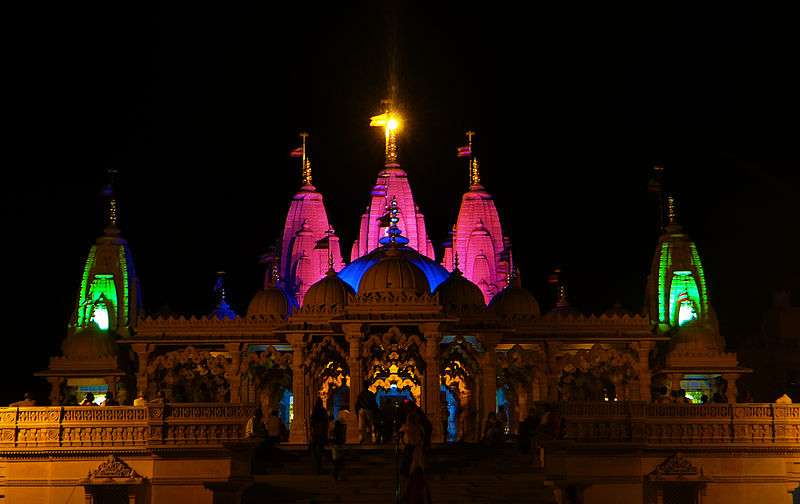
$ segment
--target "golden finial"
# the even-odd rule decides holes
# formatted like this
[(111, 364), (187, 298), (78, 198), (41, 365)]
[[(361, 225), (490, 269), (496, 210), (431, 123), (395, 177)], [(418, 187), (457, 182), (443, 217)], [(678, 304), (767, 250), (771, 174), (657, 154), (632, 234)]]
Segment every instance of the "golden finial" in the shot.
[(384, 127), (385, 131), (385, 166), (398, 166), (397, 143), (397, 133), (401, 125), (401, 120), (399, 115), (392, 110), (392, 104), (391, 100), (382, 100), (385, 109), (384, 113), (370, 118), (370, 126), (375, 127)]
[(307, 139), (309, 135), (307, 132), (302, 132), (298, 135), (301, 137), (302, 145), (302, 157), (301, 166), (303, 182), (304, 185), (312, 185), (311, 172), (310, 165), (310, 161), (307, 156)]
[(671, 193), (667, 197), (667, 211), (668, 225), (677, 225), (677, 215), (675, 198)]
[(480, 179), (479, 166), (477, 158), (473, 158), (471, 161), (470, 174), (471, 185), (474, 186), (480, 185)]
[(107, 200), (107, 228), (116, 228), (118, 221), (118, 210), (117, 201), (114, 192), (114, 184), (118, 171), (112, 168), (107, 171), (109, 176), (109, 184), (104, 188), (103, 193)]
[(305, 158), (302, 172), (303, 180), (303, 184), (308, 186), (312, 185), (311, 163), (310, 158)]

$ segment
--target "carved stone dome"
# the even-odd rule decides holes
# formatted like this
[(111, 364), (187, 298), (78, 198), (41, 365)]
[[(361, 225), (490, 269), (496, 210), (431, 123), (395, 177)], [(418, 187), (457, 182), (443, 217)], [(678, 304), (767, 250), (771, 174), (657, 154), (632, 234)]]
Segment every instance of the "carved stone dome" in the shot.
[(456, 269), (451, 273), (447, 279), (437, 287), (435, 293), (439, 293), (439, 301), (446, 311), (459, 311), (468, 310), (485, 307), (484, 298), (483, 294), (479, 287), (464, 277), (460, 270)]
[(329, 270), (325, 277), (311, 286), (307, 292), (303, 300), (303, 308), (309, 307), (336, 310), (340, 309), (347, 304), (348, 295), (354, 294), (349, 285), (339, 278), (333, 270)]
[(297, 308), (297, 304), (293, 297), (288, 295), (282, 290), (277, 287), (268, 287), (257, 292), (248, 305), (247, 314), (248, 317), (286, 317)]
[(62, 351), (65, 358), (72, 360), (93, 360), (114, 357), (117, 355), (117, 347), (115, 343), (109, 335), (98, 328), (96, 324), (90, 323), (87, 327), (79, 328), (74, 332), (69, 334), (62, 344)]
[(421, 269), (413, 264), (396, 250), (390, 249), (381, 259), (366, 271), (360, 281), (358, 291), (359, 295), (378, 293), (406, 294), (419, 295), (430, 293), (430, 287), (425, 274)]
[(532, 317), (536, 318), (540, 317), (540, 309), (538, 303), (532, 294), (526, 289), (521, 286), (518, 281), (507, 287), (495, 296), (490, 303), (489, 308), (498, 316), (515, 318), (524, 317)]

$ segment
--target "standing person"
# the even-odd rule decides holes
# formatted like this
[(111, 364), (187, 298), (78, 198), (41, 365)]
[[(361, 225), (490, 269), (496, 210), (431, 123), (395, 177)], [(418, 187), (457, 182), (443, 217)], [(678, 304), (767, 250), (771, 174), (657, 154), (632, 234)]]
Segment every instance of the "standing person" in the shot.
[(328, 416), (321, 398), (317, 398), (314, 405), (310, 419), (311, 435), (311, 440), (310, 447), (313, 459), (314, 469), (317, 474), (321, 474), (322, 470), (322, 459), (324, 447), (327, 441), (328, 429)]
[(108, 392), (101, 406), (119, 406), (119, 401), (115, 400), (111, 392)]
[(18, 407), (35, 406), (36, 402), (33, 396), (30, 392), (26, 392), (23, 397), (23, 399), (10, 404), (9, 407)]
[(429, 431), (431, 426), (430, 422), (425, 418), (422, 410), (410, 402), (401, 432), (405, 446), (403, 454), (402, 472), (407, 479), (405, 496), (407, 504), (427, 504), (431, 502), (430, 493), (424, 474), (425, 465), (424, 454), (426, 439), (430, 439)]
[(96, 406), (96, 404), (94, 401), (94, 396), (92, 392), (87, 392), (85, 397), (83, 401), (82, 401), (80, 405), (83, 406)]
[(362, 389), (358, 396), (356, 403), (356, 415), (358, 420), (359, 432), (359, 442), (362, 443), (366, 440), (369, 441), (374, 439), (375, 424), (376, 400), (375, 394), (369, 390), (369, 382), (364, 380)]
[(485, 444), (492, 446), (496, 444), (500, 436), (500, 425), (496, 413), (492, 411), (488, 415), (484, 427), (484, 433), (483, 440)]
[(279, 416), (279, 412), (277, 409), (273, 409), (269, 418), (267, 421), (266, 430), (267, 428), (267, 438), (270, 443), (275, 444), (280, 443), (282, 435), (282, 422)]
[(331, 436), (332, 447), (331, 452), (333, 464), (333, 474), (334, 480), (341, 480), (341, 473), (344, 463), (344, 446), (346, 439), (346, 425), (342, 416), (342, 411), (334, 421)]

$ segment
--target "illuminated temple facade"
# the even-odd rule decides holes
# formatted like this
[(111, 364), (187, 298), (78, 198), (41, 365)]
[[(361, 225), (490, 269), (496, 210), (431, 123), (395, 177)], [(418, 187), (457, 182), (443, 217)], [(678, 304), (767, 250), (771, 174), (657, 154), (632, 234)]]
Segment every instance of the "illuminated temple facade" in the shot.
[[(308, 443), (310, 410), (317, 397), (348, 423), (347, 442), (358, 443), (354, 403), (365, 386), (381, 400), (411, 399), (422, 407), (432, 422), (434, 442), (478, 441), (486, 414), (501, 411), (510, 435), (535, 405), (545, 402), (560, 405), (567, 440), (548, 451), (546, 472), (555, 488), (577, 488), (588, 502), (610, 502), (603, 495), (620, 495), (618, 502), (662, 502), (668, 485), (683, 478), (709, 502), (724, 502), (734, 488), (748, 496), (754, 480), (764, 494), (789, 502), (800, 440), (800, 411), (790, 405), (737, 405), (737, 379), (748, 371), (724, 347), (698, 249), (678, 223), (674, 203), (654, 253), (643, 310), (635, 314), (615, 307), (600, 315), (581, 315), (562, 298), (556, 310), (545, 311), (520, 281), (493, 197), (481, 183), (477, 160), (469, 158), (470, 179), (449, 240), (438, 260), (409, 177), (397, 159), (395, 132), (387, 130), (387, 155), (360, 219), (360, 231), (345, 262), (303, 148), (303, 182), (290, 203), (279, 245), (266, 259), (265, 282), (241, 317), (231, 312), (222, 295), (216, 311), (207, 317), (142, 316), (139, 288), (131, 251), (118, 228), (114, 195), (108, 191), (108, 227), (89, 252), (72, 318), (59, 355), (40, 374), (50, 382), (52, 405), (69, 404), (91, 390), (99, 400), (110, 389), (125, 405), (141, 394), (147, 406), (94, 410), (71, 406), (52, 408), (7, 408), (0, 413), (6, 480), (28, 481), (8, 489), (7, 495), (30, 496), (50, 483), (26, 473), (19, 453), (41, 453), (53, 457), (84, 452), (84, 464), (59, 465), (61, 482), (74, 476), (88, 495), (99, 492), (106, 473), (133, 486), (149, 478), (153, 487), (144, 496), (132, 490), (137, 502), (162, 502), (177, 495), (191, 495), (200, 503), (237, 477), (237, 444), (244, 437), (244, 423), (256, 404), (266, 412), (278, 410), (289, 432), (289, 443)], [(702, 396), (723, 398), (723, 402), (705, 406), (653, 403), (661, 385), (699, 402)], [(208, 462), (200, 473), (188, 476), (164, 454), (203, 447), (194, 457)], [(724, 463), (742, 452), (761, 465), (756, 476)], [(619, 461), (605, 474), (599, 461), (610, 457)]]

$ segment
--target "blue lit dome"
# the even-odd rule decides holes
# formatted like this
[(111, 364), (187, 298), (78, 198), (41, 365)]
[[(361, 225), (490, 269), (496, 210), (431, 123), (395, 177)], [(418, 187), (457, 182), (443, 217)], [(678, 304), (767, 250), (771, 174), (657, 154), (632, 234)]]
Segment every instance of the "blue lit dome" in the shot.
[[(415, 283), (420, 283), (420, 287), (414, 289), (432, 294), (436, 287), (448, 278), (449, 274), (447, 270), (437, 263), (413, 249), (406, 246), (389, 245), (380, 247), (350, 263), (338, 273), (339, 278), (351, 286), (355, 292), (362, 293), (360, 287), (362, 280), (370, 269), (388, 256), (392, 256), (390, 263), (380, 269), (388, 271), (377, 271), (370, 275), (369, 283), (378, 282), (385, 272), (388, 276), (389, 266), (396, 266), (398, 275), (403, 270), (409, 275), (416, 276), (413, 270), (417, 270), (422, 273), (424, 284), (413, 279)], [(399, 264), (406, 263), (414, 269), (406, 271), (406, 269)], [(403, 278), (396, 279), (402, 282)], [(411, 281), (411, 277), (405, 279)], [(370, 289), (376, 286), (371, 285)], [(383, 279), (384, 283), (388, 279)]]

